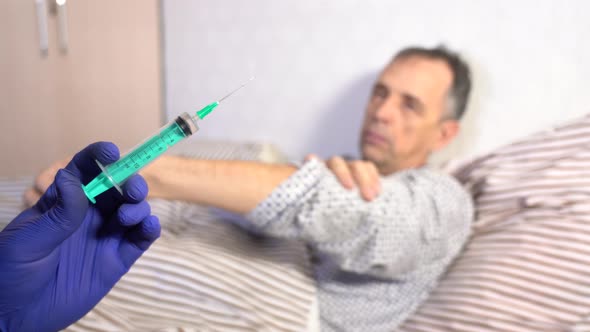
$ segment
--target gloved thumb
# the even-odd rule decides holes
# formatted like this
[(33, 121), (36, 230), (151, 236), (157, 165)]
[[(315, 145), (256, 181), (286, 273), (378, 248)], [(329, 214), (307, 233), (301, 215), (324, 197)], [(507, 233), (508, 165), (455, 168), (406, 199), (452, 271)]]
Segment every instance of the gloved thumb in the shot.
[(53, 207), (46, 213), (45, 224), (43, 228), (48, 232), (48, 236), (52, 237), (59, 244), (77, 230), (82, 223), (88, 210), (89, 203), (82, 189), (80, 180), (69, 170), (61, 169), (57, 174), (54, 182), (57, 193), (57, 198)]
[[(17, 250), (12, 250), (14, 258), (20, 261), (32, 262), (44, 257), (52, 252), (78, 229), (85, 219), (89, 209), (89, 203), (82, 189), (80, 180), (68, 170), (60, 170), (57, 174), (53, 183), (44, 195), (44, 201), (48, 210), (40, 215), (36, 209), (32, 208), (24, 211), (18, 216), (0, 233), (5, 238), (0, 240), (0, 249), (8, 247), (17, 248)], [(2, 326), (0, 318), (0, 331)]]

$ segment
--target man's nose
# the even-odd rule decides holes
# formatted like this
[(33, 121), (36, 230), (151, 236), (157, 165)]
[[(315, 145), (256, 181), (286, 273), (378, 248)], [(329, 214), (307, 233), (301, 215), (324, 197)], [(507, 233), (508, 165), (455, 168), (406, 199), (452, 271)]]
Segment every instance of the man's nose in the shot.
[(399, 111), (398, 103), (394, 100), (386, 100), (378, 106), (374, 113), (374, 119), (379, 122), (388, 123), (396, 121)]

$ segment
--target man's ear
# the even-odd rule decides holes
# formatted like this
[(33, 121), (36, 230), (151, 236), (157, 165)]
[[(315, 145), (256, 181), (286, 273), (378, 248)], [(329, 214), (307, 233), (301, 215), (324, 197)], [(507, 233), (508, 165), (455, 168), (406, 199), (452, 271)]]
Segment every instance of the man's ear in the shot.
[(446, 120), (441, 123), (439, 127), (439, 131), (437, 135), (433, 150), (436, 151), (441, 149), (448, 145), (457, 135), (460, 129), (460, 125), (459, 121), (451, 119), (452, 120)]

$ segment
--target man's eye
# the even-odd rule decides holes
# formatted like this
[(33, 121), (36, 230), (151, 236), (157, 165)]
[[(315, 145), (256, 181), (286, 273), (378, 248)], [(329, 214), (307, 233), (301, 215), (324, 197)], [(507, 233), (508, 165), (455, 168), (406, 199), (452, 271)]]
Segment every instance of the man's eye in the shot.
[(418, 107), (417, 103), (411, 100), (405, 100), (403, 103), (404, 110), (405, 109), (413, 112), (417, 112), (418, 111)]
[(380, 89), (377, 89), (373, 91), (372, 96), (373, 99), (383, 99), (387, 97), (386, 92), (385, 92)]

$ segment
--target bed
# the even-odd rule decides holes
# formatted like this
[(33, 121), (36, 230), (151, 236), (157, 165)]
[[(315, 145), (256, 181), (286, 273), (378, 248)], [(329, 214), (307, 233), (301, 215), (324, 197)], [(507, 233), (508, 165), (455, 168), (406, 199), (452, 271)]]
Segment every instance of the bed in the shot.
[[(403, 332), (434, 331), (484, 332), (489, 331), (566, 331), (573, 332), (590, 331), (590, 115), (527, 137), (474, 159), (451, 164), (448, 169), (473, 195), (477, 213), (472, 234), (462, 253), (455, 261), (427, 300), (398, 330)], [(295, 241), (288, 242), (259, 237), (239, 229), (239, 217), (205, 207), (179, 202), (152, 200), (153, 212), (160, 216), (163, 228), (162, 236), (94, 310), (66, 330), (78, 331), (318, 331), (318, 318), (314, 284), (305, 245)], [(227, 143), (194, 143), (177, 153), (200, 158), (260, 160), (267, 162), (285, 162), (284, 157), (270, 145)], [(15, 179), (0, 179), (0, 220), (4, 224), (20, 211), (22, 191), (31, 183), (31, 177)]]

